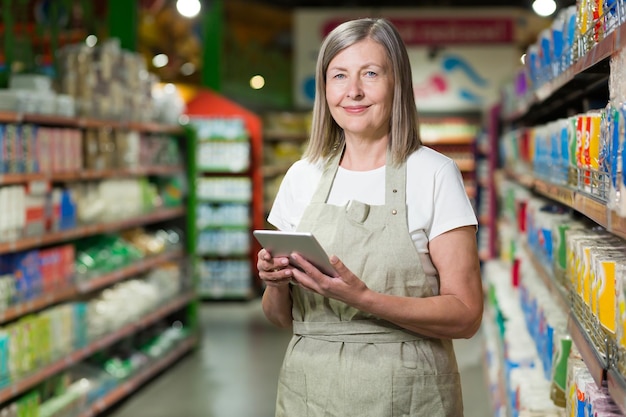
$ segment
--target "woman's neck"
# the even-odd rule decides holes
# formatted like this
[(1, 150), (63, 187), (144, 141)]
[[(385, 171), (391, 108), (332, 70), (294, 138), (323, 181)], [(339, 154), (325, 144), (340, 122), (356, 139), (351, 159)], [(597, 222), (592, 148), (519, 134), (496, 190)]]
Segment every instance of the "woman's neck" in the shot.
[(342, 168), (354, 171), (367, 171), (379, 168), (385, 165), (387, 150), (388, 140), (386, 137), (379, 140), (373, 141), (362, 141), (346, 139), (346, 143), (343, 155), (340, 164)]

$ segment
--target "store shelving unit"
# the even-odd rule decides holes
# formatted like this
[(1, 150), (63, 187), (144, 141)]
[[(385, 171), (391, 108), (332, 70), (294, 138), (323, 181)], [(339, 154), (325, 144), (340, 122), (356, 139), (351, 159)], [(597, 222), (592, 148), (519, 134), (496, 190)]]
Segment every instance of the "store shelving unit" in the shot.
[[(198, 341), (194, 311), (196, 296), (194, 291), (186, 290), (137, 320), (114, 331), (63, 357), (46, 364), (0, 388), (0, 403), (4, 403), (36, 387), (44, 381), (116, 343), (132, 336), (174, 314), (186, 314), (186, 324), (191, 329), (190, 336), (164, 357), (144, 369), (142, 373), (126, 383), (112, 390), (109, 396), (101, 400), (83, 415), (95, 415), (130, 393), (151, 377), (195, 347)], [(0, 324), (4, 325), (62, 302), (70, 302), (89, 294), (171, 262), (184, 266), (186, 249), (181, 248), (150, 256), (87, 281), (75, 282), (9, 306), (0, 312)], [(186, 206), (180, 206), (158, 208), (150, 212), (124, 219), (86, 224), (81, 224), (69, 229), (32, 236), (20, 236), (7, 240), (5, 236), (0, 242), (0, 255), (26, 250), (50, 247), (77, 239), (118, 232), (136, 227), (170, 223), (179, 225), (186, 215)], [(57, 173), (10, 173), (0, 174), (0, 186), (40, 183), (76, 183), (113, 178), (129, 178), (153, 176), (175, 176), (184, 173), (184, 166), (161, 166), (157, 165), (130, 169), (113, 169), (70, 171)], [(79, 129), (104, 128), (113, 130), (134, 131), (144, 134), (167, 134), (183, 139), (184, 133), (180, 126), (163, 125), (151, 122), (145, 123), (100, 120), (83, 117), (76, 118), (11, 112), (0, 112), (0, 123), (22, 124), (27, 123), (42, 126)]]
[[(529, 125), (557, 119), (573, 109), (585, 109), (585, 101), (590, 97), (608, 100), (608, 62), (611, 56), (626, 46), (626, 25), (622, 24), (598, 43), (585, 55), (559, 76), (541, 86), (516, 109), (502, 116), (503, 122), (509, 125)], [(615, 365), (615, 351), (607, 340), (606, 356), (597, 351), (589, 336), (591, 329), (586, 329), (577, 319), (571, 311), (571, 305), (555, 282), (550, 272), (543, 267), (540, 262), (534, 261), (535, 265), (557, 301), (569, 311), (568, 330), (585, 363), (598, 386), (607, 385), (610, 394), (622, 412), (626, 412), (626, 381)], [(521, 174), (507, 171), (505, 175), (527, 189), (572, 209), (619, 237), (626, 238), (626, 219), (618, 216), (596, 197), (565, 186), (556, 185), (528, 174)]]
[[(191, 139), (187, 162), (190, 193), (188, 209), (188, 245), (193, 256), (193, 268), (197, 277), (199, 296), (205, 300), (232, 299), (251, 299), (260, 287), (256, 272), (256, 254), (260, 248), (252, 236), (252, 229), (263, 228), (263, 180), (261, 164), (262, 147), (260, 118), (254, 114), (212, 91), (202, 90), (188, 104), (186, 113), (190, 120), (187, 126)], [(225, 124), (240, 125), (245, 133), (236, 138), (220, 137), (220, 133), (211, 137), (204, 137), (201, 126)], [(205, 160), (203, 155), (209, 155), (213, 148), (219, 149), (221, 158)]]
[(420, 118), (420, 133), (423, 144), (448, 156), (454, 160), (462, 174), (466, 191), (475, 207), (477, 193), (477, 182), (476, 177), (477, 155), (476, 144), (481, 121), (478, 114), (422, 114)]

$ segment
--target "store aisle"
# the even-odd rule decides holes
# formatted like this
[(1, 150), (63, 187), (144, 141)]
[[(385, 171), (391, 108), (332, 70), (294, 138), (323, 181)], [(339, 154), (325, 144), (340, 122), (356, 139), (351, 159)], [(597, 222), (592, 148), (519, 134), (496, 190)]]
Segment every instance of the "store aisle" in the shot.
[[(202, 304), (201, 315), (203, 331), (201, 346), (126, 401), (110, 412), (106, 417), (273, 417), (277, 377), (285, 347), (290, 337), (290, 332), (278, 329), (269, 324), (262, 315), (259, 299), (248, 302), (214, 302)], [(456, 342), (466, 404), (465, 417), (489, 417), (491, 413), (483, 377), (482, 358), (482, 343), (480, 335), (472, 339)]]

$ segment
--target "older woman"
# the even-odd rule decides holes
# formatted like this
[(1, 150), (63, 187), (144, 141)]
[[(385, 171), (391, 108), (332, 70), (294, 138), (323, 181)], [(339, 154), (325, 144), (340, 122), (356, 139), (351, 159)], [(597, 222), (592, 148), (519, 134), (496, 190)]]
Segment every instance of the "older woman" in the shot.
[(316, 72), (316, 91), (311, 139), (303, 157), (288, 170), (267, 220), (281, 230), (312, 231), (330, 255), (337, 274), (328, 277), (297, 253), (290, 255), (304, 270), (291, 267), (288, 257), (275, 257), (263, 248), (258, 255), (259, 276), (266, 284), (262, 305), (267, 318), (278, 326), (293, 328), (293, 337), (286, 352), (279, 382), (276, 416), (305, 417), (463, 416), (460, 380), (451, 339), (472, 337), (481, 325), (483, 297), (476, 243), (476, 217), (465, 192), (460, 172), (451, 159), (421, 145), (408, 54), (396, 29), (386, 19), (360, 19), (341, 24), (326, 37), (320, 49)]

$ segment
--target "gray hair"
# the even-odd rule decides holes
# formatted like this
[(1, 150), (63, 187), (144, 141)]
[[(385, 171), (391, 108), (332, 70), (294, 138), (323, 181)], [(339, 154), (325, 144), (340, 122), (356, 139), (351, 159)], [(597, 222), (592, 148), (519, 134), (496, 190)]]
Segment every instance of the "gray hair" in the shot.
[(365, 39), (371, 39), (384, 47), (393, 71), (394, 87), (390, 122), (389, 149), (393, 165), (405, 162), (409, 155), (421, 146), (418, 117), (413, 90), (411, 67), (406, 48), (397, 30), (388, 20), (381, 18), (365, 18), (345, 22), (330, 32), (322, 43), (316, 66), (316, 92), (314, 104), (310, 139), (303, 156), (313, 162), (328, 158), (341, 151), (345, 142), (343, 131), (332, 117), (326, 99), (326, 77), (328, 66), (335, 56), (345, 49)]

